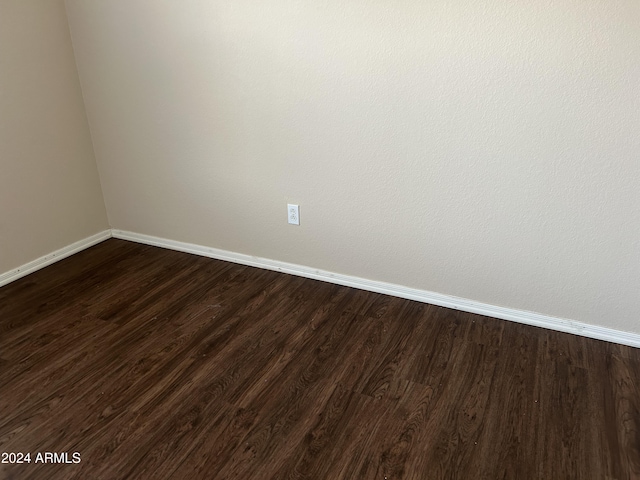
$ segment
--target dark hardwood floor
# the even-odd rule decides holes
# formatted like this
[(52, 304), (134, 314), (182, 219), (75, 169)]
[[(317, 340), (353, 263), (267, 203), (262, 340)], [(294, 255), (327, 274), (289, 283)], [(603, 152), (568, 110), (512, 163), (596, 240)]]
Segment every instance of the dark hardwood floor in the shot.
[[(292, 276), (112, 239), (0, 289), (0, 452), (31, 453), (31, 464), (0, 464), (0, 477), (10, 479), (353, 479), (640, 479), (640, 350)], [(80, 464), (35, 463), (37, 453), (47, 452), (80, 454)]]

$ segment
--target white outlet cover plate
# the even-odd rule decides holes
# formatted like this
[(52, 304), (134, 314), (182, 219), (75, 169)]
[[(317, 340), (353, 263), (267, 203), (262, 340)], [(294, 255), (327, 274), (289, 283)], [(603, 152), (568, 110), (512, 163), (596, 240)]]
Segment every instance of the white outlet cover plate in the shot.
[(300, 224), (299, 213), (299, 206), (295, 204), (289, 204), (287, 205), (288, 217), (288, 223), (294, 225), (298, 225)]

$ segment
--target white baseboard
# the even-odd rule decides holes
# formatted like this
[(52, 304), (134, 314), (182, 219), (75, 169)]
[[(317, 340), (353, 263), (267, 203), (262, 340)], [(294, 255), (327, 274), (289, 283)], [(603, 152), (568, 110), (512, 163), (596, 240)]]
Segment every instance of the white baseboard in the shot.
[(61, 260), (103, 241), (111, 237), (111, 230), (106, 230), (79, 241), (39, 258), (10, 271), (0, 274), (0, 287)]
[(497, 306), (448, 295), (350, 276), (269, 259), (246, 255), (219, 249), (113, 229), (112, 237), (145, 244), (261, 268), (282, 272), (341, 285), (441, 306), (463, 311), (553, 330), (640, 348), (640, 334), (632, 333), (527, 311)]

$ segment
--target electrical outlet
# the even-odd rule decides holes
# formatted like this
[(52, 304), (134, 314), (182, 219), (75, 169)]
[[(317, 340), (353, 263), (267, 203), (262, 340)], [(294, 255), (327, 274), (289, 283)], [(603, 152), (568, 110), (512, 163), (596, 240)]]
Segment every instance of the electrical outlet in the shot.
[(298, 225), (300, 224), (299, 217), (299, 206), (294, 204), (289, 204), (287, 205), (288, 213), (288, 223), (294, 225)]

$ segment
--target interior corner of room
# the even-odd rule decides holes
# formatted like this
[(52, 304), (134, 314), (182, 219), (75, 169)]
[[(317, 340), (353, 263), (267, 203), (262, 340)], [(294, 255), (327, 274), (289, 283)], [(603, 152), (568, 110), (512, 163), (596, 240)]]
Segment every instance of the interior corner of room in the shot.
[(108, 479), (291, 479), (334, 480), (469, 479), (639, 479), (640, 463), (640, 0), (375, 0), (0, 0), (0, 478), (37, 480)]

